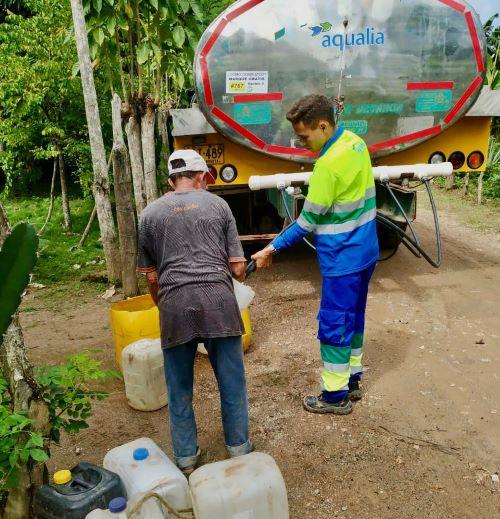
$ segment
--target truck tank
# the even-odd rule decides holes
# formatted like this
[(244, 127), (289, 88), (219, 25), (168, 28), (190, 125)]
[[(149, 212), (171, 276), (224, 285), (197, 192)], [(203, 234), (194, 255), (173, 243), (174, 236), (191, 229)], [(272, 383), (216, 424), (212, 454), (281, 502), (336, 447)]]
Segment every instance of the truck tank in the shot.
[(466, 113), (479, 95), (485, 74), (486, 41), (478, 16), (468, 4), (461, 0), (375, 0), (327, 2), (323, 0), (242, 0), (233, 4), (214, 21), (202, 36), (195, 57), (195, 82), (199, 106), (210, 124), (223, 135), (241, 145), (277, 158), (303, 163), (314, 162), (315, 156), (300, 147), (285, 116), (295, 101), (306, 94), (321, 93), (337, 101), (338, 123), (365, 139), (373, 157), (382, 157), (414, 146), (444, 131)]

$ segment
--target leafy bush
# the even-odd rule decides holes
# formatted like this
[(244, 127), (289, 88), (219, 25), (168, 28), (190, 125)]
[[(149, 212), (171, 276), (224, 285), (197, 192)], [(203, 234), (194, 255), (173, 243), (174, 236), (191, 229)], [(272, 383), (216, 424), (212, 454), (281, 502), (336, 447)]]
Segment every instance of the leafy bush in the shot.
[(12, 413), (10, 397), (7, 391), (7, 383), (0, 375), (0, 491), (17, 486), (19, 470), (31, 459), (41, 462), (46, 461), (49, 457), (47, 453), (44, 449), (44, 440), (42, 436), (29, 430), (29, 426), (34, 422), (21, 413)]
[(496, 136), (491, 136), (490, 145), (488, 156), (488, 164), (484, 178), (483, 191), (485, 196), (491, 198), (500, 198), (500, 142)]
[(102, 400), (108, 396), (107, 392), (90, 388), (87, 382), (102, 382), (113, 377), (121, 378), (120, 374), (115, 371), (107, 369), (101, 369), (102, 362), (90, 357), (91, 351), (85, 350), (77, 354), (66, 358), (66, 363), (49, 368), (43, 367), (35, 370), (37, 380), (42, 388), (42, 396), (49, 408), (49, 419), (51, 427), (50, 439), (57, 443), (60, 439), (61, 428), (69, 433), (76, 433), (88, 426), (87, 420), (91, 416), (92, 400)]
[(49, 460), (51, 440), (58, 444), (62, 429), (68, 433), (76, 433), (88, 427), (88, 420), (92, 414), (92, 400), (102, 400), (108, 396), (107, 392), (90, 388), (89, 382), (99, 383), (113, 377), (122, 377), (116, 371), (101, 368), (102, 362), (90, 357), (91, 351), (85, 350), (67, 358), (65, 364), (35, 369), (36, 378), (41, 388), (43, 398), (49, 409), (50, 432), (47, 438), (29, 430), (33, 422), (23, 413), (14, 413), (6, 382), (0, 375), (0, 492), (15, 487), (17, 483), (19, 472), (31, 459), (38, 462)]

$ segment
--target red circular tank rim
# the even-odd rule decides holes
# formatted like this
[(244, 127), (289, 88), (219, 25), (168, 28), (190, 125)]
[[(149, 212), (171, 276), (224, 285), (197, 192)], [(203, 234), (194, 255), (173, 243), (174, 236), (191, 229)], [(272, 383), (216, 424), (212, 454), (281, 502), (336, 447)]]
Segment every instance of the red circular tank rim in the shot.
[[(213, 116), (225, 123), (243, 137), (249, 140), (261, 150), (266, 152), (308, 157), (316, 157), (318, 155), (304, 149), (272, 145), (266, 143), (252, 132), (238, 123), (214, 104), (213, 94), (209, 74), (207, 60), (209, 54), (217, 40), (228, 23), (266, 0), (250, 0), (232, 11), (219, 21), (212, 33), (199, 54), (199, 62), (202, 82), (204, 87), (203, 93), (207, 107)], [(476, 91), (483, 81), (483, 73), (485, 69), (484, 60), (479, 39), (471, 11), (467, 7), (457, 0), (435, 0), (463, 14), (474, 49), (477, 69), (477, 75), (454, 106), (450, 110), (443, 119), (446, 127), (450, 124), (464, 105)], [(437, 125), (410, 134), (373, 144), (369, 148), (370, 152), (380, 151), (404, 143), (438, 134), (444, 129), (443, 125)], [(448, 82), (432, 82), (436, 83), (450, 83)]]

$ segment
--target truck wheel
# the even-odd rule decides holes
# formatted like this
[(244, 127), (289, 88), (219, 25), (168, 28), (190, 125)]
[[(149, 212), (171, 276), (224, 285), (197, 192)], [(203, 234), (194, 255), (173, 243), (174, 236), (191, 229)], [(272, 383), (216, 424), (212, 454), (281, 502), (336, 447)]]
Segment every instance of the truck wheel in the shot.
[[(397, 233), (390, 229), (384, 226), (377, 222), (377, 232), (379, 244), (379, 247), (381, 251), (381, 257), (387, 256), (389, 253), (394, 254), (398, 248), (401, 242), (401, 238)], [(406, 223), (394, 222), (398, 227), (404, 231), (406, 231), (407, 225)]]

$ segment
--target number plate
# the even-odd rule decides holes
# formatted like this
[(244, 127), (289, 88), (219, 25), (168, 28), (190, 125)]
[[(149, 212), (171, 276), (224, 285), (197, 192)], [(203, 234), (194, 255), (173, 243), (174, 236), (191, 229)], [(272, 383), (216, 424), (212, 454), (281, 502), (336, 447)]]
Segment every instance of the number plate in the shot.
[(224, 164), (224, 144), (209, 144), (207, 145), (202, 145), (187, 147), (188, 148), (193, 149), (202, 156), (208, 165)]

